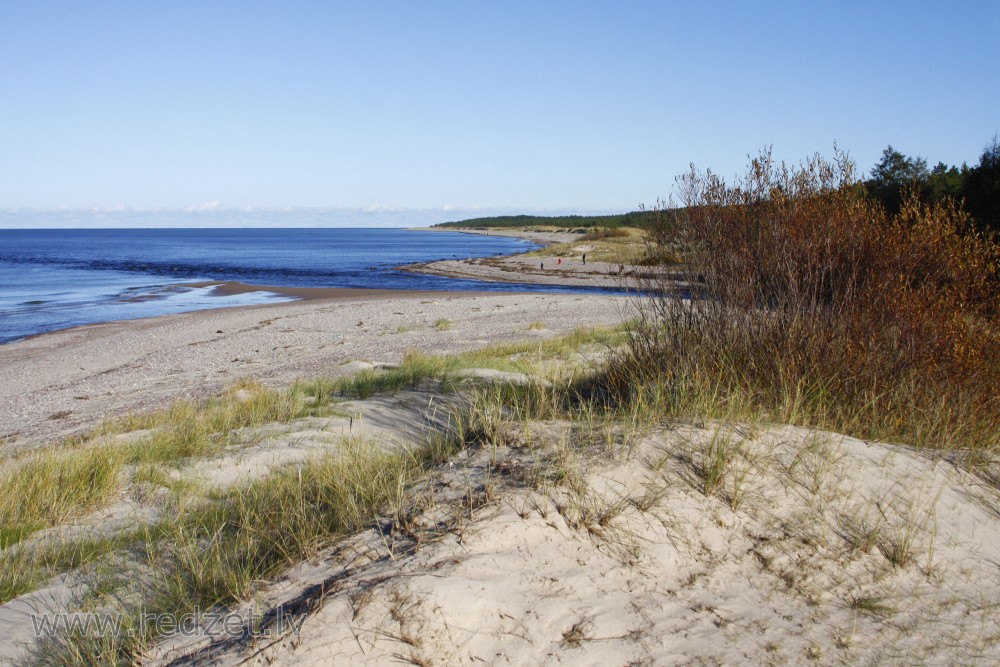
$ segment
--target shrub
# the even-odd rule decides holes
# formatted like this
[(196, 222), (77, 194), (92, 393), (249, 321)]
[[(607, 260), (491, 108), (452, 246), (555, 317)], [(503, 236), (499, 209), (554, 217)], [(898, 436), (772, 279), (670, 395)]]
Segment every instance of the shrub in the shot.
[(680, 250), (684, 266), (653, 286), (661, 296), (651, 300), (633, 338), (630, 355), (616, 369), (621, 391), (636, 377), (667, 382), (677, 410), (712, 396), (724, 403), (749, 406), (780, 419), (836, 428), (866, 437), (901, 438), (922, 446), (997, 446), (999, 410), (1000, 329), (997, 325), (999, 247), (972, 229), (968, 216), (951, 200), (923, 205), (911, 191), (894, 217), (864, 195), (850, 160), (839, 152), (831, 163), (816, 155), (798, 167), (777, 166), (766, 151), (750, 163), (748, 174), (731, 186), (712, 173), (693, 170), (678, 179), (685, 208), (660, 214), (651, 236), (653, 249)]
[(577, 241), (597, 241), (612, 238), (627, 238), (631, 236), (631, 234), (626, 228), (608, 228), (594, 231), (583, 235)]

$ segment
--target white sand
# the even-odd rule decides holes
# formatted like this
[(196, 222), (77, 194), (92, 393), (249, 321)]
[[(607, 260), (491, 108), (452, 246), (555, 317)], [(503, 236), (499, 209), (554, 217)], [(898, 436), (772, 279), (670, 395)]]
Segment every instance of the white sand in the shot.
[[(565, 423), (540, 423), (532, 427), (534, 445), (465, 452), (418, 489), (406, 531), (362, 531), (334, 547), (316, 562), (298, 564), (284, 579), (263, 588), (253, 604), (256, 614), (283, 608), (302, 629), (254, 639), (219, 634), (165, 640), (149, 654), (149, 665), (380, 665), (399, 661), (417, 664), (865, 664), (993, 665), (1000, 657), (1000, 496), (995, 487), (934, 454), (791, 427), (679, 425), (654, 429), (629, 450), (616, 434), (586, 447)], [(359, 435), (393, 446), (409, 446), (444, 425), (442, 398), (424, 389), (339, 405), (351, 417), (313, 418), (264, 427), (243, 446), (176, 472), (217, 489), (244, 482), (334, 447), (341, 435)], [(65, 610), (73, 581), (59, 581), (0, 607), (0, 662), (31, 638), (30, 613), (46, 609)], [(717, 489), (705, 494), (705, 453), (713, 441), (729, 443), (734, 453)], [(545, 468), (565, 470), (579, 481), (558, 486), (524, 486), (525, 473)], [(441, 331), (375, 335), (440, 344)], [(92, 527), (122, 516), (124, 504), (89, 518)], [(156, 499), (133, 502), (134, 520), (154, 520), (139, 511)], [(476, 318), (455, 322), (468, 331), (484, 331)], [(493, 331), (498, 335), (525, 336), (525, 322), (515, 331)], [(565, 453), (559, 462), (541, 462), (558, 450)], [(479, 298), (476, 307), (503, 305)], [(528, 321), (539, 314), (531, 309), (519, 315)], [(242, 315), (262, 318), (258, 308)]]
[[(902, 449), (789, 427), (754, 433), (745, 428), (729, 434), (741, 449), (717, 493), (706, 496), (697, 470), (714, 431), (712, 426), (667, 429), (648, 436), (631, 456), (584, 460), (577, 465), (583, 484), (540, 492), (505, 483), (501, 472), (532, 456), (528, 450), (504, 450), (491, 468), (491, 452), (473, 453), (428, 485), (435, 497), (410, 525), (426, 528), (418, 543), (369, 531), (347, 540), (318, 563), (303, 564), (262, 594), (263, 610), (286, 609), (298, 613), (302, 631), (248, 641), (219, 636), (163, 642), (151, 664), (276, 665), (487, 664), (782, 664), (992, 665), (1000, 659), (1000, 515), (997, 494), (950, 464)], [(905, 539), (907, 562), (893, 565), (888, 555)]]

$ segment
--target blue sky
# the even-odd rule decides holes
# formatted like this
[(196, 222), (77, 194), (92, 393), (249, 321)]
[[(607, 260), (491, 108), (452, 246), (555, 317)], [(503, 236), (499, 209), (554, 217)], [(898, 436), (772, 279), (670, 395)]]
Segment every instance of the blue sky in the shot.
[(0, 0), (0, 209), (219, 209), (304, 207), (370, 213), (373, 221), (410, 210), (445, 219), (471, 211), (627, 211), (670, 195), (674, 177), (691, 162), (729, 176), (742, 170), (748, 154), (772, 144), (776, 157), (792, 161), (841, 145), (867, 172), (887, 144), (935, 162), (974, 162), (1000, 125), (1000, 2), (493, 2), (105, 2)]

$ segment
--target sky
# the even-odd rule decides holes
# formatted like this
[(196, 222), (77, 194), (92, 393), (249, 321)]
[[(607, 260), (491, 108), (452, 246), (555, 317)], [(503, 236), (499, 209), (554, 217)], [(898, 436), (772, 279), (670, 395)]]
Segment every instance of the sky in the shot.
[(139, 2), (0, 0), (0, 227), (29, 220), (55, 226), (109, 224), (140, 211), (173, 226), (187, 219), (238, 219), (241, 212), (276, 211), (303, 224), (418, 224), (492, 213), (595, 213), (631, 211), (671, 196), (675, 177), (693, 163), (729, 177), (743, 171), (749, 156), (770, 145), (776, 157), (794, 163), (814, 153), (831, 155), (835, 141), (867, 173), (887, 146), (945, 164), (974, 163), (1000, 126), (1000, 0), (973, 2), (654, 2), (606, 1), (405, 2), (211, 1)]

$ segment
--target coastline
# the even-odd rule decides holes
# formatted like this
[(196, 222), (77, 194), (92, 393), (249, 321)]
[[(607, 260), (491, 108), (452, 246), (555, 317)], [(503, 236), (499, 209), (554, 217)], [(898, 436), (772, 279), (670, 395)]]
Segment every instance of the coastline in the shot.
[[(619, 324), (628, 296), (579, 293), (400, 290), (369, 288), (326, 288), (256, 285), (233, 281), (203, 281), (176, 285), (180, 288), (211, 289), (210, 296), (223, 298), (261, 292), (288, 298), (270, 303), (228, 306), (163, 315), (101, 322), (40, 333), (0, 345), (0, 372), (9, 380), (0, 389), (0, 443), (5, 449), (33, 446), (76, 433), (102, 419), (161, 407), (180, 397), (207, 397), (240, 378), (251, 377), (279, 386), (311, 374), (338, 374), (337, 365), (359, 359), (397, 363), (409, 348), (426, 347), (436, 352), (458, 352), (487, 344), (570, 332), (575, 327)], [(622, 288), (624, 276), (612, 273), (616, 267), (592, 262), (586, 267), (571, 258), (540, 272), (519, 254), (478, 259), (447, 260), (397, 267), (397, 270), (512, 284), (537, 284), (564, 287)], [(544, 246), (575, 238), (577, 234), (511, 230), (445, 229), (465, 233), (522, 238)], [(435, 320), (455, 321), (454, 330), (440, 333), (430, 328)], [(414, 327), (406, 335), (393, 335), (394, 329)], [(502, 313), (510, 319), (502, 324), (497, 316)], [(541, 324), (542, 328), (528, 332), (528, 326)]]
[[(159, 409), (180, 398), (204, 399), (245, 377), (273, 386), (286, 386), (301, 377), (344, 375), (354, 371), (351, 361), (397, 364), (411, 348), (437, 353), (460, 352), (490, 344), (553, 336), (580, 327), (614, 325), (621, 321), (628, 297), (586, 294), (426, 292), (348, 290), (335, 292), (311, 292), (303, 300), (185, 312), (171, 315), (91, 324), (48, 333), (0, 345), (0, 374), (7, 380), (0, 387), (0, 453), (48, 444), (97, 426), (102, 419)], [(447, 331), (434, 325), (447, 320)]]
[(516, 229), (477, 227), (428, 227), (426, 228), (408, 228), (414, 231), (450, 232), (523, 239), (545, 247), (556, 243), (570, 242), (579, 238), (579, 234), (572, 232), (544, 232)]
[[(328, 286), (356, 289), (493, 291), (499, 287), (395, 271), (396, 266), (427, 259), (490, 256), (538, 247), (520, 240), (480, 236), (415, 234), (397, 228), (384, 234), (376, 230), (298, 229), (286, 234), (264, 229), (237, 233), (195, 232), (156, 229), (121, 237), (121, 242), (104, 249), (108, 233), (97, 230), (75, 230), (66, 236), (27, 231), (12, 238), (0, 266), (0, 344), (43, 333), (93, 323), (153, 316), (204, 309), (269, 303), (283, 299), (309, 299), (352, 294), (344, 291), (322, 292)], [(278, 243), (279, 250), (267, 250), (266, 238)], [(74, 262), (43, 260), (64, 255)], [(239, 253), (231, 261), (224, 259), (231, 251)], [(372, 297), (373, 290), (356, 294)], [(86, 273), (99, 268), (99, 274)]]
[[(453, 259), (414, 263), (397, 267), (401, 271), (460, 279), (476, 280), (496, 283), (625, 289), (647, 273), (648, 268), (595, 261), (586, 262), (580, 257), (528, 257), (528, 252), (492, 257)], [(429, 228), (430, 231), (442, 231), (519, 238), (547, 247), (556, 244), (578, 241), (581, 235), (573, 232), (544, 232), (482, 228)], [(591, 246), (582, 243), (575, 247), (584, 258)]]
[[(265, 292), (276, 295), (290, 297), (300, 301), (308, 301), (332, 299), (342, 300), (347, 299), (381, 299), (412, 295), (417, 296), (439, 295), (443, 292), (456, 295), (466, 295), (481, 294), (476, 291), (412, 290), (372, 288), (305, 287), (274, 286), (249, 284), (237, 281), (210, 281), (206, 282), (184, 284), (183, 287), (213, 287), (212, 295), (221, 298), (259, 292)], [(270, 304), (254, 304), (257, 306)]]

